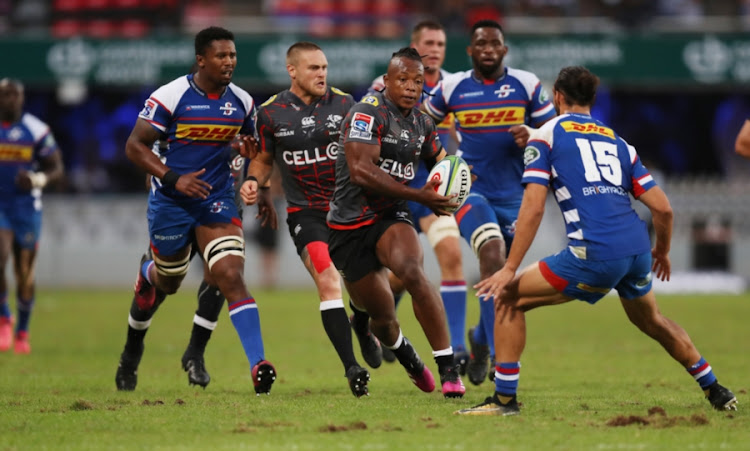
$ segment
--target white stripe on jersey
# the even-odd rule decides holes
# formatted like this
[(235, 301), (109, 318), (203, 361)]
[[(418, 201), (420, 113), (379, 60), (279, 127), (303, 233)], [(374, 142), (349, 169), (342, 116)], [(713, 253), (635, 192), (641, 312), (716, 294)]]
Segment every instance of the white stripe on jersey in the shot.
[(580, 220), (579, 214), (577, 209), (573, 209), (562, 212), (565, 220), (569, 225), (570, 223), (579, 222)]
[(35, 116), (29, 113), (24, 113), (21, 119), (21, 123), (27, 127), (31, 133), (36, 145), (44, 136), (50, 132), (49, 126), (43, 122)]
[(539, 170), (535, 169), (528, 169), (523, 172), (523, 177), (533, 177), (542, 179), (548, 181), (550, 178), (550, 174), (544, 171)]
[(653, 177), (649, 174), (647, 174), (636, 181), (641, 185), (643, 185), (653, 181)]
[(568, 238), (578, 240), (583, 240), (583, 230), (581, 229), (579, 229), (574, 232), (572, 232), (568, 234), (567, 235)]
[(230, 87), (232, 91), (242, 102), (246, 112), (246, 117), (253, 113), (254, 105), (254, 101), (252, 97), (248, 92), (234, 84), (235, 83), (230, 83), (229, 87)]
[[(509, 67), (507, 69), (507, 74), (515, 78), (523, 85), (526, 92), (528, 100), (532, 100), (533, 95), (535, 90), (537, 86), (541, 83), (538, 77), (534, 74), (530, 72)], [(537, 114), (532, 114), (532, 117), (539, 115)], [(551, 103), (549, 107), (552, 107)], [(547, 110), (545, 108), (545, 113)]]
[(571, 199), (571, 195), (567, 187), (563, 187), (555, 191), (555, 195), (558, 202), (561, 202), (566, 200)]
[(537, 111), (531, 113), (530, 117), (533, 118), (539, 117), (544, 115), (548, 113), (555, 108), (552, 104), (549, 104), (548, 106)]

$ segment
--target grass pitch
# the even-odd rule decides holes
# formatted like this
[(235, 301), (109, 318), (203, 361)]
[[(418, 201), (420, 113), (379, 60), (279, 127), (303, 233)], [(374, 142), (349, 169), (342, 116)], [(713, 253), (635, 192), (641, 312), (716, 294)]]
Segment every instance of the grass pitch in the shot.
[[(133, 449), (394, 450), (559, 449), (750, 449), (750, 403), (748, 397), (750, 296), (661, 296), (661, 311), (685, 327), (723, 384), (731, 388), (740, 400), (739, 412), (714, 412), (691, 377), (659, 347), (629, 323), (615, 297), (607, 297), (594, 307), (578, 302), (531, 311), (527, 317), (528, 337), (519, 390), (522, 414), (516, 417), (458, 417), (453, 411), (482, 401), (494, 389), (488, 381), (478, 387), (468, 384), (464, 400), (445, 400), (438, 391), (426, 395), (413, 386), (398, 363), (371, 370), (370, 397), (356, 399), (350, 394), (342, 368), (324, 333), (314, 291), (256, 291), (268, 357), (280, 373), (270, 396), (255, 397), (242, 348), (224, 309), (205, 356), (212, 381), (206, 390), (189, 386), (179, 361), (189, 337), (195, 302), (194, 290), (187, 289), (168, 299), (154, 318), (139, 371), (137, 391), (123, 394), (115, 390), (114, 375), (125, 336), (130, 295), (128, 291), (41, 290), (38, 295), (31, 333), (33, 352), (28, 356), (0, 353), (0, 450), (29, 449)], [(403, 329), (433, 371), (438, 375), (426, 341), (406, 299), (399, 309)], [(477, 300), (470, 295), (468, 323), (477, 319)]]

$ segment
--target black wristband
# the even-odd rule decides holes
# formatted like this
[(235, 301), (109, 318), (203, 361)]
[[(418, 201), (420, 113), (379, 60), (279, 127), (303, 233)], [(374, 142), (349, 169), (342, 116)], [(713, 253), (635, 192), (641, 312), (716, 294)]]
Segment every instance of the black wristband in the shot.
[(175, 188), (177, 182), (180, 177), (180, 175), (172, 170), (168, 170), (161, 179), (162, 186), (164, 187)]
[(245, 180), (248, 181), (256, 181), (254, 182), (258, 183), (258, 181), (256, 177), (249, 175), (251, 176), (247, 176)]

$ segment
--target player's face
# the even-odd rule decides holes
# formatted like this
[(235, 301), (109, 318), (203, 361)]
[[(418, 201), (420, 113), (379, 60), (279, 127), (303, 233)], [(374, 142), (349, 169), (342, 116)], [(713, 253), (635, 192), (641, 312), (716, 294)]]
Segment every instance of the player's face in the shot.
[(491, 27), (483, 27), (477, 29), (472, 36), (471, 43), (467, 51), (472, 60), (474, 69), (487, 78), (494, 76), (501, 66), (504, 57), (508, 50), (504, 43), (504, 37), (499, 29)]
[(424, 67), (422, 63), (406, 58), (396, 58), (390, 61), (387, 73), (384, 78), (386, 96), (400, 109), (405, 112), (412, 109), (418, 103), (421, 98), (424, 84)]
[(204, 55), (198, 55), (197, 60), (201, 74), (201, 78), (212, 84), (219, 86), (226, 86), (231, 82), (233, 73), (237, 63), (237, 54), (234, 41), (228, 40), (214, 40), (206, 51)]
[(325, 54), (319, 50), (313, 50), (309, 51), (301, 51), (297, 57), (296, 64), (292, 65), (288, 69), (294, 83), (305, 93), (314, 97), (319, 97), (324, 95), (327, 87), (327, 75), (328, 63)]
[(0, 84), (0, 119), (7, 121), (14, 122), (20, 118), (23, 106), (24, 98), (24, 93), (22, 88), (15, 83), (6, 81), (2, 81)]
[(412, 47), (416, 49), (422, 57), (422, 61), (425, 67), (425, 71), (432, 72), (440, 70), (445, 59), (446, 47), (446, 36), (444, 30), (439, 30), (423, 29), (419, 35), (418, 42), (412, 43)]

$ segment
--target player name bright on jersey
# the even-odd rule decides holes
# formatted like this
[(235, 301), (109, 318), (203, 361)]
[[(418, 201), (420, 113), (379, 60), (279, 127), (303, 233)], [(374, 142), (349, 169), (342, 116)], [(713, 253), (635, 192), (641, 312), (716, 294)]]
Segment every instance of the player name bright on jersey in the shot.
[(241, 126), (222, 126), (210, 124), (178, 124), (175, 135), (177, 139), (207, 140), (216, 141), (227, 141), (232, 139), (235, 135), (239, 133)]
[(25, 161), (23, 162), (31, 161), (33, 152), (31, 147), (27, 145), (7, 144), (0, 144), (0, 161)]
[(503, 125), (508, 125), (523, 124), (525, 111), (524, 107), (507, 107), (503, 108), (479, 109), (474, 109), (456, 112), (456, 116), (463, 129), (464, 128), (481, 127)]
[(574, 132), (588, 134), (598, 134), (614, 139), (615, 137), (614, 131), (610, 128), (599, 125), (595, 123), (580, 123), (572, 121), (565, 121), (560, 124), (563, 129), (567, 132)]

